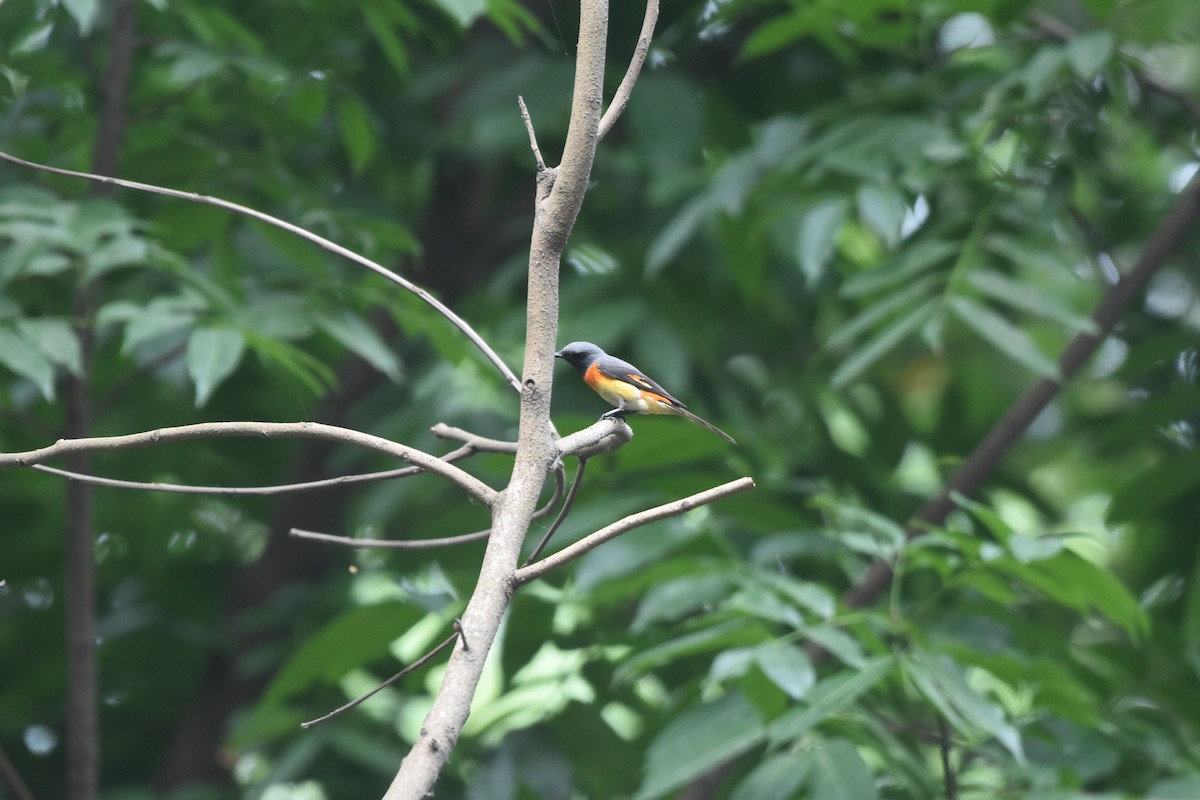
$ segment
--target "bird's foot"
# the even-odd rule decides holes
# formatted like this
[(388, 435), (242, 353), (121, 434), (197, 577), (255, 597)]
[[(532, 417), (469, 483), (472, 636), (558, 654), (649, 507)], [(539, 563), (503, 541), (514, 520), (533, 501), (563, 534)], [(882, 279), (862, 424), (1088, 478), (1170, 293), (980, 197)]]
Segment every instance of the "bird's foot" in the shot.
[(623, 419), (628, 412), (626, 409), (620, 408), (615, 408), (601, 415), (599, 419), (601, 420), (610, 419)]

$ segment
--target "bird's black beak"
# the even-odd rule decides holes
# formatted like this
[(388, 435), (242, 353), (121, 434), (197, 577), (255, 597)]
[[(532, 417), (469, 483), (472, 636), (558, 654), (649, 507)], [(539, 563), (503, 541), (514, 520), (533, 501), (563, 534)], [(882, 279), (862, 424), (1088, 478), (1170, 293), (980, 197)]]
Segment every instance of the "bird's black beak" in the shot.
[(562, 358), (564, 357), (561, 350), (559, 351), (558, 351), (554, 354), (556, 358)]

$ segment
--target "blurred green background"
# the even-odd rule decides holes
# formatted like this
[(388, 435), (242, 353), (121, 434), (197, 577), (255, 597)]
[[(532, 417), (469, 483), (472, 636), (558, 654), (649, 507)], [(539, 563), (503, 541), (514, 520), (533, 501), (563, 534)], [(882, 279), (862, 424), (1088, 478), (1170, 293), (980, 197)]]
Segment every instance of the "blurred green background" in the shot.
[[(714, 0), (669, 3), (628, 112), (601, 146), (583, 211), (563, 261), (560, 343), (586, 338), (639, 365), (739, 442), (737, 449), (680, 419), (632, 419), (633, 442), (594, 463), (556, 547), (626, 514), (749, 474), (756, 490), (633, 532), (519, 593), (437, 796), (481, 800), (532, 798), (1200, 798), (1200, 479), (1196, 233), (1191, 232), (1084, 370), (1056, 397), (980, 492), (929, 535), (905, 545), (902, 527), (1026, 387), (1047, 374), (1115, 278), (1130, 267), (1197, 167), (1200, 7), (1194, 0)], [(307, 227), (380, 261), (436, 294), (475, 326), (519, 373), (534, 169), (515, 96), (526, 98), (547, 161), (556, 162), (567, 120), (577, 8), (560, 0), (368, 0), (364, 2), (173, 0), (136, 1), (135, 37), (113, 47), (113, 7), (95, 0), (8, 0), (0, 6), (0, 149), (31, 160), (87, 171), (99, 150), (118, 155), (116, 175), (242, 202)], [(486, 528), (487, 512), (430, 476), (295, 495), (240, 498), (95, 489), (102, 795), (113, 800), (379, 797), (411, 742), (442, 674), (434, 664), (310, 732), (297, 726), (371, 687), (443, 637), (471, 591), (483, 545), (431, 552), (355, 551), (286, 538), (291, 525), (360, 537), (427, 538)], [(98, 198), (84, 182), (0, 166), (0, 451), (36, 449), (66, 434), (68, 376), (82, 374), (97, 436), (207, 420), (322, 420), (445, 453), (428, 428), (439, 421), (498, 438), (515, 437), (517, 397), (461, 335), (411, 295), (278, 230), (193, 203), (126, 191)], [(0, 473), (0, 748), (37, 798), (65, 797), (67, 725), (64, 589), (66, 481), (40, 472)], [(95, 456), (95, 473), (134, 480), (237, 486), (295, 482), (395, 466), (382, 456), (316, 443), (220, 439)], [(554, 420), (563, 433), (590, 423), (605, 406), (560, 364)], [(838, 599), (876, 557), (895, 563), (899, 580), (869, 609), (847, 609)], [(642, 7), (613, 7), (608, 91), (620, 81), (641, 25)], [(102, 124), (108, 64), (132, 47), (125, 103)], [(502, 487), (510, 459), (479, 455), (467, 468)]]

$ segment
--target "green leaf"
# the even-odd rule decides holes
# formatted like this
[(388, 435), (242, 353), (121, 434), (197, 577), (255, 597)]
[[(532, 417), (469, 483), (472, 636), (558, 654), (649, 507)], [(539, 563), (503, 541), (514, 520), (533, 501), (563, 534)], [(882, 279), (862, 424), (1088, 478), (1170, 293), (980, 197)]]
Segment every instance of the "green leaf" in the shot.
[(839, 628), (832, 625), (806, 626), (803, 630), (807, 639), (815, 643), (850, 667), (861, 669), (867, 665), (868, 661), (858, 641)]
[(120, 267), (131, 266), (140, 266), (150, 260), (151, 250), (149, 243), (140, 237), (129, 235), (121, 235), (112, 238), (97, 245), (84, 254), (84, 265), (83, 280), (89, 281)]
[(768, 638), (768, 634), (761, 626), (738, 619), (714, 625), (677, 637), (657, 646), (646, 649), (621, 664), (614, 674), (614, 681), (621, 684), (652, 668), (675, 661), (682, 657), (709, 651), (756, 644)]
[(1067, 60), (1078, 77), (1086, 81), (1092, 80), (1107, 64), (1112, 58), (1115, 52), (1115, 44), (1112, 32), (1105, 30), (1093, 30), (1073, 36), (1066, 45)]
[(484, 13), (486, 6), (485, 0), (435, 0), (435, 4), (457, 21), (463, 29), (467, 29)]
[(769, 54), (789, 45), (810, 31), (812, 24), (812, 13), (806, 9), (798, 9), (789, 14), (775, 16), (755, 30), (747, 39), (738, 57), (747, 60)]
[(566, 262), (582, 275), (603, 275), (613, 272), (619, 265), (617, 258), (611, 253), (599, 245), (591, 242), (585, 242), (569, 248), (565, 256)]
[(816, 674), (810, 659), (800, 647), (790, 643), (777, 640), (760, 644), (755, 650), (755, 656), (763, 673), (785, 693), (794, 700), (803, 700), (816, 682)]
[(1196, 489), (1200, 484), (1200, 449), (1164, 456), (1159, 462), (1133, 475), (1117, 488), (1105, 517), (1111, 521), (1136, 521), (1156, 514), (1169, 504), (1182, 498), (1195, 495)]
[(907, 210), (907, 204), (903, 196), (892, 187), (868, 184), (859, 187), (856, 197), (858, 213), (868, 228), (875, 232), (889, 249), (899, 243), (901, 229)]
[(1076, 607), (1083, 611), (1094, 609), (1122, 628), (1134, 641), (1142, 638), (1149, 632), (1149, 619), (1135, 597), (1120, 579), (1110, 571), (1069, 550), (1065, 550), (1052, 557), (1034, 562), (1026, 566), (1045, 577), (1042, 587), (1052, 586), (1074, 599)]
[(830, 590), (819, 584), (794, 578), (786, 574), (779, 574), (762, 571), (754, 573), (752, 580), (769, 587), (821, 619), (826, 620), (832, 617), (836, 609), (836, 599)]
[(80, 37), (87, 37), (91, 31), (99, 12), (99, 0), (62, 0), (62, 4), (75, 21), (79, 29)]
[(1033, 314), (1064, 325), (1074, 330), (1096, 335), (1099, 330), (1094, 321), (1089, 317), (1076, 313), (1045, 292), (1042, 288), (1018, 282), (1001, 273), (992, 270), (978, 269), (969, 273), (968, 282), (984, 293), (1016, 310)]
[(18, 333), (52, 362), (61, 366), (77, 377), (82, 374), (82, 355), (80, 343), (74, 329), (66, 320), (45, 318), (37, 319), (19, 319), (15, 326)]
[(812, 751), (801, 751), (775, 754), (760, 762), (738, 785), (730, 796), (730, 800), (778, 800), (794, 797), (809, 775), (814, 760)]
[(337, 121), (343, 144), (354, 172), (359, 174), (373, 156), (377, 148), (377, 140), (370, 114), (363, 102), (354, 95), (345, 95), (340, 98), (337, 109)]
[(875, 800), (878, 795), (873, 776), (856, 747), (852, 743), (842, 740), (833, 740), (826, 746), (812, 750), (813, 766), (811, 781), (813, 800)]
[(649, 246), (646, 257), (646, 275), (651, 278), (657, 276), (679, 251), (696, 233), (712, 212), (712, 201), (707, 195), (692, 201), (683, 207), (667, 225), (662, 229)]
[(1193, 772), (1177, 777), (1161, 779), (1148, 790), (1146, 797), (1152, 800), (1194, 800), (1200, 796), (1200, 773)]
[(732, 692), (714, 702), (690, 708), (671, 721), (650, 744), (646, 754), (646, 776), (640, 789), (635, 795), (635, 800), (651, 800), (666, 795), (712, 769), (716, 765), (748, 751), (763, 741), (766, 730), (757, 711), (740, 693)]
[(389, 646), (425, 614), (420, 608), (397, 602), (386, 602), (354, 608), (342, 614), (311, 635), (296, 649), (279, 670), (262, 699), (263, 706), (277, 704), (319, 682), (333, 684), (352, 670), (387, 654)]
[(388, 16), (385, 9), (376, 4), (365, 4), (362, 10), (363, 15), (371, 34), (391, 65), (397, 76), (404, 78), (408, 76), (411, 70), (410, 62), (406, 48), (400, 38), (393, 29), (393, 22)]
[(892, 656), (879, 656), (866, 663), (862, 668), (843, 672), (820, 681), (809, 695), (809, 705), (791, 710), (781, 716), (771, 724), (769, 733), (773, 745), (799, 738), (809, 730), (844, 710), (891, 673), (896, 661)]
[(237, 309), (236, 318), (237, 326), (251, 330), (264, 337), (293, 341), (311, 335), (314, 328), (312, 316), (307, 300), (300, 295), (286, 292), (273, 292), (253, 299)]
[(799, 264), (810, 284), (819, 281), (834, 251), (835, 242), (848, 213), (848, 202), (843, 198), (836, 198), (820, 202), (809, 208), (800, 223), (796, 239), (796, 253)]
[(932, 703), (951, 726), (962, 733), (973, 736), (983, 733), (993, 736), (1006, 748), (1019, 763), (1025, 763), (1020, 735), (1017, 729), (1005, 719), (1002, 710), (974, 691), (967, 683), (955, 662), (948, 657), (935, 654), (917, 652), (901, 661), (905, 672), (918, 690)]
[(33, 382), (47, 401), (53, 401), (55, 394), (53, 366), (40, 352), (23, 337), (11, 330), (0, 329), (0, 363), (13, 372)]
[(889, 293), (885, 298), (870, 303), (862, 311), (833, 330), (826, 339), (826, 347), (833, 349), (839, 348), (854, 340), (861, 334), (875, 327), (901, 310), (909, 307), (922, 298), (927, 298), (935, 280), (931, 275), (913, 282), (901, 290)]
[(930, 299), (881, 330), (871, 339), (845, 359), (832, 374), (830, 382), (835, 389), (840, 389), (855, 381), (878, 361), (894, 349), (908, 336), (933, 317), (939, 305), (936, 299)]
[(960, 507), (968, 511), (982, 523), (999, 542), (1005, 543), (1015, 534), (1011, 528), (998, 513), (988, 506), (973, 500), (958, 492), (951, 492), (951, 499)]
[(923, 239), (906, 245), (900, 252), (874, 269), (855, 276), (847, 281), (839, 291), (839, 297), (854, 298), (899, 286), (911, 284), (913, 278), (946, 263), (961, 247), (960, 243), (936, 239)]
[(640, 633), (657, 623), (677, 620), (725, 597), (729, 592), (731, 577), (726, 574), (700, 574), (683, 576), (676, 579), (656, 583), (642, 599), (630, 627), (631, 632)]
[(174, 297), (157, 298), (146, 305), (125, 301), (116, 301), (102, 308), (98, 317), (98, 323), (126, 322), (121, 353), (128, 353), (140, 344), (191, 326), (199, 309), (203, 308), (203, 303), (193, 296), (182, 295)]
[(239, 331), (222, 328), (201, 328), (192, 333), (188, 342), (186, 361), (188, 373), (196, 388), (195, 404), (198, 408), (204, 405), (221, 382), (231, 374), (240, 361), (245, 349), (245, 338)]
[(1056, 43), (1041, 46), (1028, 60), (1019, 74), (1030, 102), (1038, 102), (1053, 90), (1058, 81), (1059, 74), (1065, 65), (1066, 59), (1064, 48)]
[(968, 298), (959, 296), (949, 298), (948, 305), (960, 320), (1001, 352), (1043, 377), (1056, 379), (1061, 378), (1058, 366), (1041, 352), (1026, 333), (995, 312)]
[(335, 315), (321, 315), (317, 317), (318, 326), (350, 350), (357, 354), (391, 380), (398, 381), (401, 377), (401, 370), (399, 360), (395, 354), (371, 327), (358, 315), (348, 311)]

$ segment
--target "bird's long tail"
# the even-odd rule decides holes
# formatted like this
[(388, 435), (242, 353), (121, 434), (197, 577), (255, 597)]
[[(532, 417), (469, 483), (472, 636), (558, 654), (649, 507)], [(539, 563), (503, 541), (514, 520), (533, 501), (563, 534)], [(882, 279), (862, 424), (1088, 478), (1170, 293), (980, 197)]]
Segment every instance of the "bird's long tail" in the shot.
[(686, 409), (684, 408), (675, 407), (674, 413), (687, 419), (717, 434), (736, 446), (736, 440), (727, 433)]

